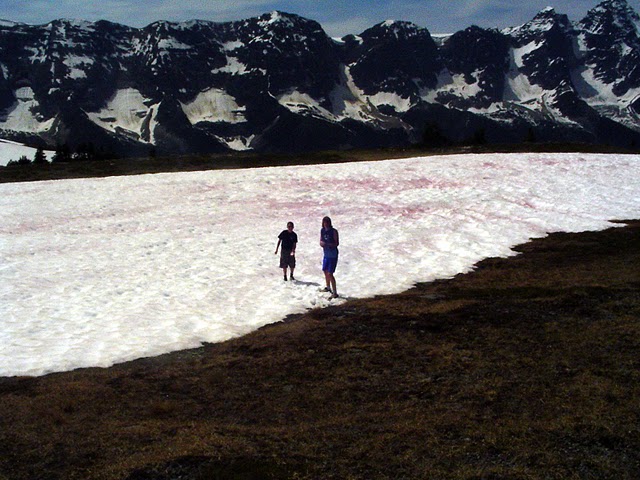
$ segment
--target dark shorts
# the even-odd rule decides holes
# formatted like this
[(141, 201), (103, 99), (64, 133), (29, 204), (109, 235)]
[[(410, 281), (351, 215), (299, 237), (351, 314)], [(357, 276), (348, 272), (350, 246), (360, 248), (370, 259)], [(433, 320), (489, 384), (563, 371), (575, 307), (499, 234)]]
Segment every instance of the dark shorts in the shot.
[(332, 258), (323, 257), (323, 261), (322, 270), (326, 272), (334, 273), (336, 269), (338, 261), (338, 257)]
[(295, 256), (291, 255), (291, 251), (282, 249), (284, 250), (281, 250), (280, 263), (280, 268), (284, 269), (285, 268), (295, 268), (296, 264)]

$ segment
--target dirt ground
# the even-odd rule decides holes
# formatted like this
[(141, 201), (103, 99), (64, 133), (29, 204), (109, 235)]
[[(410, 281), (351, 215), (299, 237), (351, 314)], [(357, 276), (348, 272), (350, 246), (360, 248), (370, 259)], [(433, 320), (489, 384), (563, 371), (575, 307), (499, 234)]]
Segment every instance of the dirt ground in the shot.
[(134, 480), (211, 479), (637, 479), (640, 466), (640, 221), (627, 221), (626, 225), (600, 232), (557, 234), (516, 247), (519, 256), (482, 261), (472, 273), (418, 286), (402, 294), (350, 301), (341, 305), (294, 316), (238, 339), (101, 369), (86, 369), (34, 378), (0, 378), (0, 480), (66, 480), (113, 479)]

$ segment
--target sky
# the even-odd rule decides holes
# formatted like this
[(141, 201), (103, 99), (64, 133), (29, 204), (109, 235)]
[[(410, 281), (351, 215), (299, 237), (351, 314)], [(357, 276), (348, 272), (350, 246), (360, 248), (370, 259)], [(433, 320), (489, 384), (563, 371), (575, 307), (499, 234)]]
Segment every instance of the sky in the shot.
[[(608, 220), (640, 218), (640, 160), (633, 155), (559, 154), (488, 154), (439, 156), (374, 162), (280, 167), (0, 184), (0, 376), (37, 375), (83, 367), (106, 367), (116, 363), (217, 342), (242, 335), (292, 314), (349, 300), (405, 291), (416, 283), (446, 278), (468, 271), (482, 258), (514, 255), (511, 247), (551, 232), (597, 230), (613, 226)], [(340, 251), (336, 278), (340, 298), (332, 301), (325, 291), (319, 233), (323, 216), (329, 215), (340, 234)], [(284, 281), (275, 252), (278, 234), (293, 220), (298, 237), (296, 281)]]
[[(98, 2), (86, 0), (0, 0), (0, 19), (32, 24), (44, 24), (59, 18), (69, 18), (93, 21), (106, 20), (134, 27), (142, 27), (159, 20), (178, 21), (194, 20), (227, 21), (245, 19), (275, 10), (296, 14), (319, 22), (330, 36), (339, 37), (349, 34), (358, 34), (376, 24), (389, 19), (410, 21), (435, 33), (452, 33), (474, 25), (486, 28), (502, 28), (522, 25), (533, 18), (536, 13), (548, 6), (555, 7), (558, 12), (568, 15), (571, 20), (577, 21), (583, 18), (588, 10), (599, 4), (600, 0), (530, 0), (523, 2), (508, 0), (275, 0), (102, 0)], [(640, 0), (627, 0), (636, 11), (640, 11)]]

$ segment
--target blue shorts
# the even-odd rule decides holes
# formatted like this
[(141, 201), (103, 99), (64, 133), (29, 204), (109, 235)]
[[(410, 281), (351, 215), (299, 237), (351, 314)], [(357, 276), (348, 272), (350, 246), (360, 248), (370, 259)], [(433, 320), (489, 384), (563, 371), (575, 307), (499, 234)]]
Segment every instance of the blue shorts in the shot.
[(323, 261), (322, 270), (326, 272), (334, 273), (336, 269), (338, 261), (338, 257), (331, 258), (325, 257), (324, 256)]

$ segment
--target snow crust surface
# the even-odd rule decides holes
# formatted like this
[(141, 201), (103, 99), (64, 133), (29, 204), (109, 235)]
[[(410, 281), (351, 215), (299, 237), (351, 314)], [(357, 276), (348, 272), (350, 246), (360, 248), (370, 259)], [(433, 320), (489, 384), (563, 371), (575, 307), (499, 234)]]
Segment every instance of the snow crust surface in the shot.
[[(640, 218), (640, 160), (637, 156), (580, 154), (490, 154), (448, 156), (343, 164), (164, 174), (0, 185), (0, 376), (37, 375), (92, 366), (106, 367), (119, 362), (229, 339), (282, 319), (287, 315), (329, 305), (321, 270), (322, 251), (318, 244), (321, 217), (329, 214), (340, 233), (340, 259), (336, 276), (341, 300), (403, 291), (415, 284), (469, 271), (482, 258), (513, 255), (510, 247), (549, 232), (595, 230), (610, 227), (609, 219)], [(298, 238), (296, 282), (284, 282), (275, 251), (277, 238), (289, 220), (295, 222)]]

